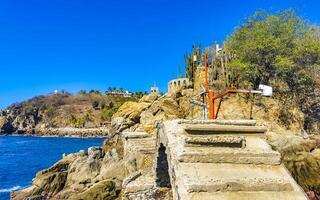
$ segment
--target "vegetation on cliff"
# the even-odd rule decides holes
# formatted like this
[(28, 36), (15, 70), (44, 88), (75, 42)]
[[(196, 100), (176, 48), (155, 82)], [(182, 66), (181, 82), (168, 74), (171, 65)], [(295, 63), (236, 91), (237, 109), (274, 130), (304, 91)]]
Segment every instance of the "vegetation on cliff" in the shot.
[(293, 105), (297, 105), (305, 115), (304, 124), (304, 129), (313, 132), (317, 131), (313, 124), (320, 120), (320, 78), (320, 27), (312, 25), (291, 10), (287, 10), (276, 14), (271, 14), (259, 12), (249, 18), (246, 22), (236, 29), (234, 33), (230, 35), (225, 44), (228, 51), (235, 55), (235, 58), (231, 60), (229, 66), (231, 73), (233, 84), (237, 86), (257, 88), (259, 84), (273, 85), (275, 91), (276, 97), (281, 100), (282, 106), (286, 109)]
[(22, 133), (31, 133), (35, 130), (39, 129), (50, 128), (72, 127), (77, 128), (92, 128), (104, 126), (108, 122), (110, 121), (112, 116), (125, 101), (138, 101), (141, 96), (140, 91), (131, 97), (105, 95), (96, 90), (91, 90), (89, 93), (82, 90), (76, 96), (66, 92), (52, 95), (41, 95), (20, 103), (16, 103), (4, 110), (0, 114), (0, 128), (3, 133), (21, 132)]

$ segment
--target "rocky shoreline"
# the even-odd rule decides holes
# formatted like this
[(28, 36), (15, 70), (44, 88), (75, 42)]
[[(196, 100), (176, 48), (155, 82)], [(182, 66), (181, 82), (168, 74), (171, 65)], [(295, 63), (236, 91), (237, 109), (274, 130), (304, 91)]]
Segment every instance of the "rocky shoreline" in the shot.
[(93, 137), (104, 137), (108, 136), (110, 130), (108, 127), (92, 128), (77, 128), (65, 127), (63, 128), (52, 128), (34, 129), (22, 131), (17, 131), (17, 133), (9, 134), (3, 134), (1, 135), (24, 136), (37, 136), (56, 137), (86, 137), (84, 138)]

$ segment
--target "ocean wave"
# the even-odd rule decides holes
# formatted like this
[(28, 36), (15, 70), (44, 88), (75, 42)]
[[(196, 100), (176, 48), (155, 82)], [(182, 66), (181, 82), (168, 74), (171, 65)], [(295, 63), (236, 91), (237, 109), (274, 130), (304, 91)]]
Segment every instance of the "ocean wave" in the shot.
[(20, 141), (16, 142), (16, 144), (21, 144), (30, 143), (32, 141)]
[(0, 193), (6, 193), (18, 190), (22, 188), (21, 186), (15, 186), (10, 188), (4, 189), (0, 189)]

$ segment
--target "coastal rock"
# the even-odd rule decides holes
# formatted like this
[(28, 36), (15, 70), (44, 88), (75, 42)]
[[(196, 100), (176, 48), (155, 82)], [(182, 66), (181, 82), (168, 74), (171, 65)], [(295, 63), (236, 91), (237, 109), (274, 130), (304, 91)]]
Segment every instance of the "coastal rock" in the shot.
[(100, 147), (91, 147), (89, 148), (88, 149), (88, 155), (90, 158), (97, 159), (103, 158), (104, 154), (103, 149)]
[(292, 134), (288, 134), (282, 135), (274, 133), (268, 133), (268, 139), (273, 148), (280, 152), (282, 157), (282, 161), (294, 178), (302, 188), (306, 191), (314, 191), (318, 193), (320, 192), (320, 173), (319, 175), (320, 167), (320, 136), (312, 136), (308, 139), (305, 139), (300, 136), (296, 136)]
[(3, 133), (13, 133), (15, 130), (11, 123), (6, 117), (2, 116), (0, 116), (0, 134)]
[(55, 195), (63, 189), (66, 183), (69, 165), (79, 156), (76, 154), (71, 154), (66, 156), (61, 160), (55, 164), (51, 167), (38, 173), (37, 173), (36, 177), (33, 182), (34, 188), (34, 189), (30, 191), (31, 195), (41, 195), (50, 197)]
[[(152, 171), (154, 156), (156, 151), (154, 135), (157, 129), (155, 125), (159, 121), (163, 120), (190, 117), (192, 113), (190, 106), (189, 100), (192, 95), (191, 91), (183, 90), (171, 95), (164, 95), (160, 97), (152, 96), (146, 96), (138, 102), (128, 102), (122, 105), (116, 114), (112, 117), (111, 128), (108, 140), (105, 140), (103, 147), (92, 147), (82, 153), (67, 155), (54, 166), (39, 173), (35, 179), (31, 191), (25, 197), (39, 195), (45, 197), (51, 196), (55, 199), (118, 199), (122, 194), (120, 192), (122, 183), (127, 188), (136, 188), (136, 186), (145, 186), (141, 193), (133, 192), (128, 194), (131, 199), (151, 199), (157, 189), (153, 187), (154, 180), (152, 175), (150, 183), (143, 180), (148, 170)], [(293, 133), (280, 134), (272, 134), (268, 135), (269, 143), (277, 150), (281, 152), (283, 161), (293, 176), (305, 190), (318, 190), (319, 182), (320, 178), (318, 174), (320, 165), (319, 160), (319, 140), (314, 138), (306, 140), (299, 136), (294, 136)], [(248, 119), (248, 106), (245, 101), (241, 101), (239, 97), (235, 97), (235, 99), (226, 99), (228, 106), (223, 107), (219, 116), (224, 119), (229, 119), (233, 116), (242, 119)], [(277, 123), (270, 123), (278, 114), (275, 109), (264, 110), (255, 105), (254, 109), (258, 110), (254, 115), (259, 118), (256, 123), (264, 123), (269, 128), (273, 130), (279, 130)], [(193, 138), (189, 143), (200, 145), (220, 142), (210, 140), (206, 141)], [(142, 131), (146, 132), (141, 136)], [(291, 128), (294, 126), (287, 126)]]
[(126, 121), (129, 124), (133, 124), (138, 123), (140, 119), (140, 115), (142, 112), (143, 111), (150, 106), (150, 103), (140, 102), (142, 103), (132, 102), (126, 102), (121, 106), (117, 112), (113, 117), (113, 119), (119, 117), (123, 117)]
[(59, 161), (51, 167), (38, 173), (30, 187), (18, 192), (12, 193), (12, 199), (16, 200), (25, 199), (28, 197), (37, 197), (45, 199), (93, 199), (111, 199), (116, 199), (120, 193), (122, 181), (125, 177), (124, 163), (115, 150), (110, 152), (105, 153), (101, 147), (90, 147), (87, 153), (79, 153), (66, 155)]
[(140, 121), (141, 127), (143, 130), (144, 131), (148, 133), (151, 133), (155, 130), (156, 126), (155, 128), (155, 123), (157, 120), (161, 120), (161, 116), (160, 118), (156, 116), (155, 116), (148, 110), (143, 112), (142, 112)]
[(164, 112), (167, 119), (184, 118), (184, 114), (180, 108), (179, 105), (175, 99), (171, 98), (165, 98), (161, 100), (157, 106)]
[(79, 157), (72, 162), (69, 167), (68, 173), (68, 177), (66, 182), (66, 186), (69, 187), (76, 187), (83, 188), (88, 186), (92, 184), (92, 180), (99, 175), (99, 174), (101, 167), (101, 162), (97, 159), (92, 158), (88, 156), (81, 156), (83, 157)]
[[(156, 122), (162, 120), (171, 119), (184, 118), (185, 114), (184, 110), (179, 106), (179, 99), (176, 94), (170, 95), (166, 95), (159, 97), (154, 94), (144, 96), (139, 102), (128, 102), (122, 105), (114, 116), (111, 125), (111, 135), (115, 134), (127, 129), (144, 131), (148, 133), (153, 133), (155, 130), (155, 126)], [(183, 102), (188, 101), (188, 99), (186, 98), (182, 100)]]
[(158, 96), (157, 94), (151, 94), (147, 95), (144, 95), (139, 101), (139, 103), (145, 102), (146, 103), (152, 103), (157, 100)]
[(104, 180), (106, 181), (102, 181), (95, 184), (87, 190), (71, 197), (72, 199), (87, 200), (97, 199), (110, 200), (114, 200), (118, 199), (121, 188), (116, 186), (116, 183), (110, 180)]

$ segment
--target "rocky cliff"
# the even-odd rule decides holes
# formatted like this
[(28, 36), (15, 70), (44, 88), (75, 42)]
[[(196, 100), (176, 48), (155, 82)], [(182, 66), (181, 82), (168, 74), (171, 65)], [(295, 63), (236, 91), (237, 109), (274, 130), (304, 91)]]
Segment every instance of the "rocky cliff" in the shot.
[(19, 103), (13, 105), (0, 112), (0, 134), (10, 134), (14, 133), (19, 134), (55, 135), (64, 135), (73, 134), (76, 132), (87, 132), (80, 135), (97, 135), (106, 134), (105, 131), (96, 128), (108, 126), (112, 116), (121, 105), (128, 100), (133, 101), (138, 101), (134, 98), (117, 97), (102, 95), (98, 93), (93, 93), (73, 95), (66, 93), (61, 94), (49, 95), (35, 97), (29, 100)]
[[(22, 199), (26, 197), (49, 199), (92, 199), (92, 195), (96, 199), (110, 199), (125, 198), (123, 188), (127, 184), (141, 175), (141, 171), (152, 170), (152, 165), (148, 164), (154, 155), (152, 148), (146, 147), (147, 137), (143, 135), (132, 135), (132, 138), (142, 138), (145, 149), (139, 150), (144, 156), (133, 156), (136, 147), (129, 151), (122, 138), (131, 137), (122, 135), (127, 132), (144, 132), (149, 134), (151, 138), (156, 136), (156, 125), (158, 121), (179, 118), (201, 118), (201, 108), (190, 104), (190, 97), (194, 97), (193, 90), (185, 89), (173, 94), (161, 96), (155, 95), (144, 96), (139, 102), (125, 102), (113, 116), (110, 132), (110, 139), (105, 142), (102, 148), (93, 148), (74, 154), (67, 155), (60, 161), (50, 168), (39, 172), (33, 182), (32, 186), (22, 191), (11, 194), (13, 199)], [(309, 136), (301, 132), (303, 114), (297, 109), (293, 107), (286, 110), (286, 114), (292, 116), (285, 121), (281, 120), (284, 111), (279, 106), (278, 99), (259, 99), (253, 106), (253, 117), (257, 120), (257, 124), (266, 126), (270, 132), (267, 136), (269, 142), (274, 149), (280, 152), (283, 162), (294, 178), (305, 191), (312, 191), (313, 195), (320, 192), (319, 187), (320, 156), (319, 158), (320, 139), (317, 135)], [(219, 113), (218, 119), (248, 119), (250, 115), (250, 103), (244, 96), (234, 95), (225, 99)], [(150, 199), (156, 199), (154, 195), (162, 195), (164, 199), (170, 199), (170, 193), (160, 190), (152, 191)], [(143, 176), (146, 186), (148, 177)]]

